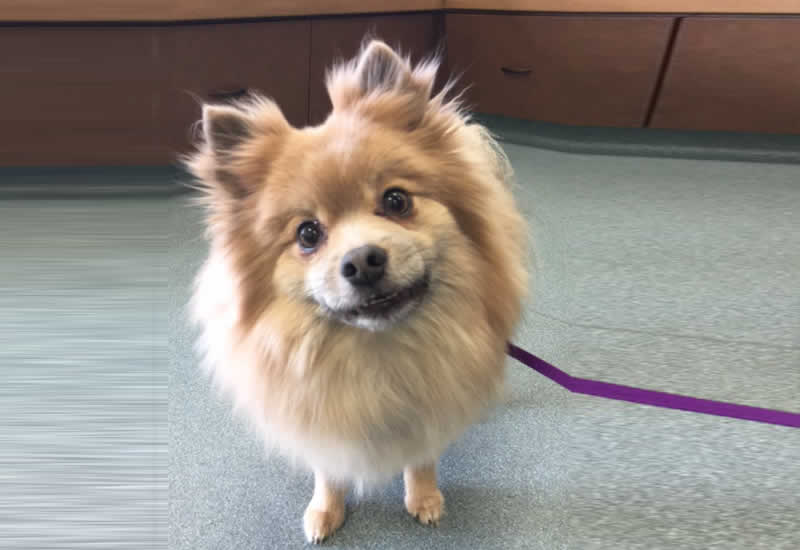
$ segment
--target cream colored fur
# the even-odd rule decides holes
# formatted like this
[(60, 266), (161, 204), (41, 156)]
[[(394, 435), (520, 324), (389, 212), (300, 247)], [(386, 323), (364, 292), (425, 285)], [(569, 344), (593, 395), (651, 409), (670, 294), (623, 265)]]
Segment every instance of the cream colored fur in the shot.
[[(435, 482), (435, 460), (501, 395), (505, 345), (518, 318), (527, 285), (524, 224), (511, 197), (510, 166), (485, 129), (472, 123), (444, 93), (430, 97), (436, 66), (430, 62), (414, 69), (382, 43), (372, 42), (353, 62), (334, 68), (327, 82), (335, 109), (323, 126), (303, 129), (291, 128), (273, 103), (260, 97), (232, 107), (208, 106), (204, 112), (205, 142), (188, 162), (205, 194), (211, 245), (208, 260), (198, 276), (193, 305), (205, 365), (241, 413), (253, 423), (271, 448), (316, 472), (317, 490), (304, 520), (307, 538), (318, 543), (339, 526), (343, 512), (342, 486), (380, 483), (405, 470), (409, 511), (433, 524), (440, 518), (443, 502)], [(345, 324), (327, 314), (324, 306), (349, 303), (356, 299), (337, 276), (342, 254), (356, 245), (378, 242), (390, 252), (388, 278), (400, 286), (430, 269), (432, 282), (421, 304), (396, 322)], [(375, 215), (374, 204), (387, 187), (406, 187), (414, 199), (414, 215), (401, 221)], [(305, 214), (322, 220), (328, 240), (313, 254), (301, 254), (294, 239), (295, 229)]]

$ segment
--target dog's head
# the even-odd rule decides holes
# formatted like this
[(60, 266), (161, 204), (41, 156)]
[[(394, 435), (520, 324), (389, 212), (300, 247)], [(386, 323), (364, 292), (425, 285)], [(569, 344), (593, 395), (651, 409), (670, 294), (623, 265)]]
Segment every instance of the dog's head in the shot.
[(215, 245), (228, 256), (241, 291), (243, 316), (253, 321), (277, 304), (317, 316), (320, 320), (348, 324), (377, 332), (426, 311), (440, 310), (445, 295), (479, 296), (489, 317), (506, 325), (515, 322), (525, 275), (514, 255), (522, 255), (522, 228), (506, 185), (505, 163), (481, 128), (468, 124), (455, 103), (444, 100), (444, 93), (432, 96), (436, 64), (430, 61), (414, 67), (381, 42), (373, 41), (352, 62), (334, 67), (327, 82), (334, 110), (321, 126), (296, 129), (290, 126), (274, 103), (259, 96), (231, 106), (204, 106), (203, 115), (204, 142), (188, 164), (205, 189), (210, 207), (210, 229)]

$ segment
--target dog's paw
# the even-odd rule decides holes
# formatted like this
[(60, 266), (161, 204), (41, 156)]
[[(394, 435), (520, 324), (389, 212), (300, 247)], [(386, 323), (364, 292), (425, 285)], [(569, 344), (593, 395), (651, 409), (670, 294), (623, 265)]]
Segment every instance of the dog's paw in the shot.
[(309, 506), (306, 510), (304, 516), (304, 529), (306, 538), (309, 543), (316, 544), (320, 544), (329, 538), (342, 524), (344, 520), (344, 507), (333, 507), (327, 510), (323, 509), (313, 508)]
[(436, 526), (444, 513), (444, 498), (440, 490), (436, 490), (412, 495), (406, 495), (405, 499), (405, 503), (408, 513), (418, 520), (421, 524)]

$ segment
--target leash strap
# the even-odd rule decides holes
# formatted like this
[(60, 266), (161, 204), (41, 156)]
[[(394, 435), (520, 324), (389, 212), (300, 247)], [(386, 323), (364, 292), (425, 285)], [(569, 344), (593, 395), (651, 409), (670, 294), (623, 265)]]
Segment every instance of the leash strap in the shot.
[(572, 376), (514, 344), (508, 343), (508, 355), (572, 392), (640, 404), (765, 423), (796, 428), (800, 428), (800, 414), (786, 411), (775, 410), (732, 403), (698, 398), (587, 379)]

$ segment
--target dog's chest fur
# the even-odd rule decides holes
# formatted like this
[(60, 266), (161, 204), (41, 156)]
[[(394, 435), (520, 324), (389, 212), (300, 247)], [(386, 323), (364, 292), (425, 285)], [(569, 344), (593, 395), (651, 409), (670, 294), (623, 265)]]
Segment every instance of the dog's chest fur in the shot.
[(223, 259), (212, 257), (199, 276), (193, 311), (202, 328), (200, 341), (212, 376), (265, 437), (268, 444), (295, 459), (335, 477), (369, 482), (382, 480), (411, 463), (434, 459), (498, 397), (502, 383), (503, 348), (474, 314), (477, 304), (468, 296), (448, 296), (444, 290), (437, 298), (437, 306), (386, 332), (373, 333), (280, 308), (243, 336), (238, 325), (236, 287)]

